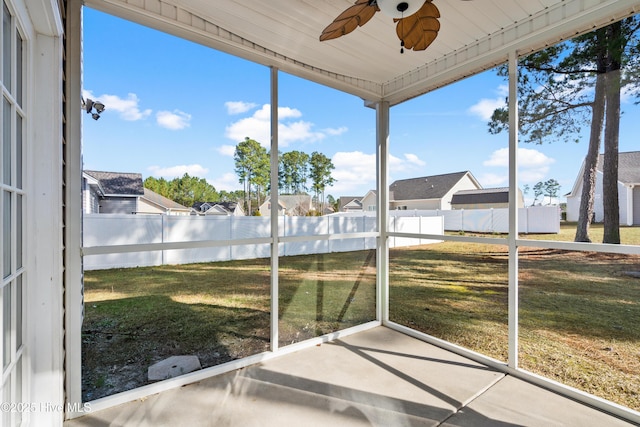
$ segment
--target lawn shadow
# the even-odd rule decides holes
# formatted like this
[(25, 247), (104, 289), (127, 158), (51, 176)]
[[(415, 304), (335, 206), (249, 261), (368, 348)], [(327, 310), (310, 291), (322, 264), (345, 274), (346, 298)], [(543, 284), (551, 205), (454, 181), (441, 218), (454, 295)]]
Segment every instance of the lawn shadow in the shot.
[(281, 262), (282, 266), (279, 281), (279, 297), (280, 345), (286, 345), (342, 329), (369, 321), (375, 318), (375, 272), (370, 271), (375, 268), (375, 251), (358, 251), (338, 254), (324, 254), (284, 257)]
[[(640, 270), (640, 256), (566, 251), (551, 249), (530, 249), (523, 251), (519, 266), (520, 317), (522, 327), (547, 330), (562, 334), (573, 333), (593, 338), (638, 341), (640, 333), (632, 320), (640, 318), (640, 280), (624, 272)], [(457, 327), (473, 332), (472, 324), (485, 319), (507, 325), (507, 308), (508, 283), (506, 254), (486, 250), (462, 252), (439, 250), (434, 246), (392, 251), (390, 270), (391, 301), (403, 302), (402, 313), (408, 320), (399, 323), (419, 323), (428, 320), (427, 334), (439, 329), (437, 325), (451, 325), (451, 321), (466, 321)], [(392, 309), (392, 316), (398, 316)]]

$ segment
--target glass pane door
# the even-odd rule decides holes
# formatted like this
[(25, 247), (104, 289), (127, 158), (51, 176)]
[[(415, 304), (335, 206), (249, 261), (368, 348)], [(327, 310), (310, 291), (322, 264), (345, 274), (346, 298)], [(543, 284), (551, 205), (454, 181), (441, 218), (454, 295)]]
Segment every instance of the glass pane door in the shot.
[[(2, 5), (2, 18), (0, 22), (2, 41), (0, 45), (0, 69), (2, 98), (0, 104), (0, 214), (1, 218), (0, 237), (2, 252), (2, 280), (0, 288), (0, 320), (2, 324), (0, 328), (2, 348), (1, 354), (2, 378), (2, 402), (13, 404), (18, 408), (20, 403), (24, 403), (25, 397), (23, 387), (24, 321), (24, 302), (25, 268), (23, 264), (24, 237), (24, 204), (26, 195), (23, 189), (23, 126), (25, 122), (23, 106), (24, 57), (23, 53), (24, 43), (11, 8), (11, 4), (5, 1)], [(2, 411), (0, 424), (4, 426), (20, 425), (23, 421), (21, 411)]]

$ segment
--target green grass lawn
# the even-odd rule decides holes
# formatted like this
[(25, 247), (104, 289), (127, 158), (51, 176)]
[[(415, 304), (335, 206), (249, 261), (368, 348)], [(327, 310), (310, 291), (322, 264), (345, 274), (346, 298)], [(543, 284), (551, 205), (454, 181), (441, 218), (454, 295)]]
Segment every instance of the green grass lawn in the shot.
[[(88, 400), (146, 384), (146, 369), (152, 363), (177, 354), (197, 354), (205, 367), (264, 351), (269, 349), (270, 265), (266, 259), (85, 272), (85, 320), (83, 328), (83, 396)], [(640, 289), (640, 280), (627, 274), (640, 271), (640, 257), (636, 256), (521, 248), (519, 265), (520, 363), (521, 367), (640, 411)], [(507, 359), (507, 247), (498, 244), (446, 242), (438, 244), (393, 249), (390, 254), (390, 314), (392, 320), (501, 360)], [(279, 312), (280, 346), (375, 319), (375, 251), (352, 252), (280, 258), (280, 287)], [(572, 240), (576, 224), (563, 224), (560, 235), (522, 236), (546, 240)], [(639, 228), (622, 228), (623, 243), (640, 244)], [(592, 240), (596, 242), (602, 226), (592, 226)]]
[[(561, 222), (560, 233), (556, 234), (525, 234), (520, 236), (521, 238), (526, 239), (548, 240), (555, 241), (572, 241), (574, 240), (577, 224), (573, 222)], [(634, 227), (620, 226), (621, 244), (630, 245), (640, 245), (640, 227)], [(591, 224), (589, 231), (590, 240), (594, 243), (601, 243), (603, 238), (603, 223), (597, 223), (595, 224)]]
[[(85, 272), (85, 315), (83, 327), (83, 397), (86, 401), (147, 384), (147, 367), (172, 355), (197, 355), (203, 368), (266, 351), (270, 348), (270, 266), (268, 258), (248, 260), (168, 266), (90, 271)], [(280, 263), (279, 333), (280, 345), (285, 345), (353, 326), (375, 319), (375, 250), (336, 254), (283, 257)]]

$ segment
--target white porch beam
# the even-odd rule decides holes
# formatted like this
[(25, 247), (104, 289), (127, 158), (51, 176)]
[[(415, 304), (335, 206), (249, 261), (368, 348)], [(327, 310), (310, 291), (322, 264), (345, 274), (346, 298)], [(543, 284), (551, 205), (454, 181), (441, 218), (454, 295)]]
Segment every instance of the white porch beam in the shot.
[[(82, 42), (82, 0), (69, 0), (67, 4), (66, 17), (66, 54), (65, 85), (67, 98), (65, 115), (66, 119), (65, 170), (65, 257), (64, 261), (65, 293), (65, 400), (70, 408), (80, 408), (82, 400), (81, 385), (82, 374), (81, 361), (82, 338), (81, 334), (83, 310), (82, 256), (81, 252), (82, 242), (82, 178), (81, 138)], [(66, 418), (82, 415), (67, 410)]]
[[(30, 69), (28, 106), (26, 179), (27, 185), (26, 209), (27, 213), (25, 258), (27, 269), (25, 288), (27, 305), (25, 318), (26, 331), (27, 397), (26, 402), (47, 402), (57, 408), (62, 408), (64, 403), (64, 341), (62, 231), (62, 124), (60, 109), (62, 102), (61, 82), (62, 78), (62, 38), (37, 33), (30, 41), (29, 55)], [(36, 411), (27, 414), (31, 426), (52, 426), (61, 425), (64, 416), (63, 411), (47, 411), (38, 406)]]
[(270, 71), (271, 93), (271, 142), (270, 165), (270, 183), (271, 189), (270, 200), (271, 206), (270, 213), (271, 235), (271, 295), (270, 308), (271, 312), (270, 343), (270, 347), (271, 351), (277, 351), (279, 346), (279, 287), (278, 274), (279, 264), (278, 223), (278, 172), (279, 168), (278, 149), (278, 69), (272, 66)]
[(517, 94), (518, 80), (518, 59), (516, 50), (509, 53), (509, 97), (508, 101), (509, 119), (509, 206), (508, 210), (509, 224), (508, 247), (509, 251), (508, 274), (508, 366), (514, 369), (518, 368), (518, 351), (519, 347), (518, 336), (519, 332), (518, 323), (518, 303), (519, 299), (518, 292), (518, 248), (517, 244), (518, 234), (518, 133), (519, 122), (518, 117), (518, 98)]
[(389, 319), (389, 247), (388, 240), (389, 196), (388, 170), (389, 152), (389, 133), (390, 107), (388, 102), (381, 101), (375, 103), (376, 113), (376, 140), (377, 172), (377, 224), (379, 236), (377, 243), (376, 264), (377, 270), (376, 283), (377, 281), (376, 316), (377, 320), (386, 323)]
[(393, 105), (425, 93), (506, 62), (511, 51), (517, 51), (521, 54), (527, 54), (605, 25), (640, 11), (640, 2), (636, 0), (565, 0), (524, 21), (518, 22), (497, 32), (468, 45), (464, 48), (450, 53), (417, 69), (386, 83), (383, 89), (385, 99)]

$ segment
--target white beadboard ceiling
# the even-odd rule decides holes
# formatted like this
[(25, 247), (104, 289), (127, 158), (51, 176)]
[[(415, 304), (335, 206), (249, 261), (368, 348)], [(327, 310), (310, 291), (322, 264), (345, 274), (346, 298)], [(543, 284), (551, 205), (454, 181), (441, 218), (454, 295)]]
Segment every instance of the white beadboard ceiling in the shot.
[(368, 101), (386, 100), (393, 105), (506, 61), (509, 51), (526, 53), (638, 12), (640, 8), (639, 0), (433, 0), (441, 14), (438, 38), (425, 51), (400, 53), (400, 46), (392, 19), (379, 12), (365, 25), (338, 39), (320, 42), (319, 35), (326, 26), (356, 0), (87, 0), (85, 5), (269, 66), (274, 66), (289, 73), (359, 96)]

